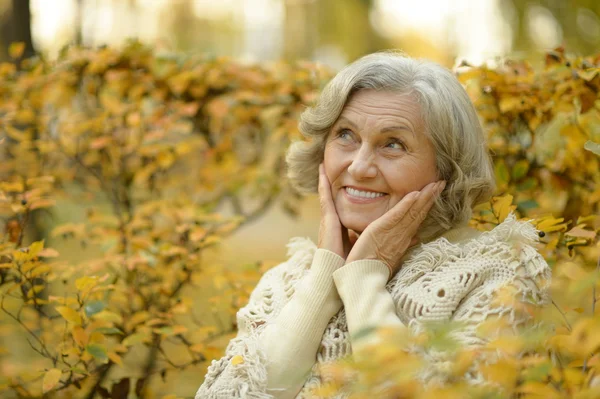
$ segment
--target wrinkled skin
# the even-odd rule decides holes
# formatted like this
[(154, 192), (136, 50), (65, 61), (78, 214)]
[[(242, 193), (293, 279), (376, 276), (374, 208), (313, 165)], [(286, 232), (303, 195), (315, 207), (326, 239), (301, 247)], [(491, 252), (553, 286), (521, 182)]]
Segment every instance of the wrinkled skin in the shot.
[[(319, 247), (331, 250), (346, 259), (346, 263), (362, 259), (376, 259), (385, 263), (390, 270), (390, 276), (396, 272), (401, 258), (409, 247), (416, 243), (415, 235), (435, 200), (445, 187), (445, 182), (438, 181), (435, 163), (435, 150), (425, 133), (420, 114), (420, 107), (412, 95), (383, 91), (361, 90), (351, 97), (329, 134), (325, 148), (324, 161), (319, 170), (319, 195), (322, 213), (319, 234)], [(375, 193), (376, 198), (359, 198), (347, 190), (348, 186), (361, 191)]]

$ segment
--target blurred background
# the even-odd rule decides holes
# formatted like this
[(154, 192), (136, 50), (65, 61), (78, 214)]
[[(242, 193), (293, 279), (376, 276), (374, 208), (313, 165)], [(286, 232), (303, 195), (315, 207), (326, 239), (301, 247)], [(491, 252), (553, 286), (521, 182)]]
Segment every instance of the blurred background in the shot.
[[(8, 59), (8, 43), (15, 41), (27, 42), (26, 55), (37, 54), (50, 58), (56, 57), (63, 46), (74, 43), (92, 46), (120, 46), (130, 38), (135, 38), (163, 52), (205, 53), (229, 56), (248, 62), (259, 62), (271, 60), (314, 60), (336, 69), (364, 54), (382, 49), (399, 48), (412, 56), (433, 59), (449, 67), (464, 61), (475, 64), (506, 57), (530, 60), (534, 64), (542, 62), (544, 51), (563, 45), (569, 53), (585, 55), (598, 51), (600, 44), (600, 0), (422, 0), (416, 1), (394, 0), (12, 0), (0, 0), (0, 58)], [(223, 263), (233, 265), (254, 259), (280, 261), (285, 257), (285, 243), (293, 236), (308, 236), (316, 239), (319, 213), (317, 201), (313, 198), (303, 202), (300, 218), (292, 219), (278, 207), (274, 207), (264, 216), (236, 233), (215, 256)], [(67, 213), (84, 212), (79, 204), (61, 207)]]
[(384, 48), (401, 48), (413, 56), (424, 56), (451, 66), (457, 58), (479, 63), (490, 58), (509, 55), (521, 58), (535, 58), (542, 50), (563, 45), (571, 52), (587, 54), (597, 49), (600, 43), (600, 3), (596, 0), (418, 0), (168, 0), (0, 0), (1, 29), (0, 36), (5, 57), (7, 43), (15, 39), (30, 39), (30, 48), (49, 57), (55, 56), (62, 47), (73, 42), (88, 45), (117, 45), (132, 37), (161, 48), (186, 52), (206, 52), (251, 61), (279, 59), (305, 59), (316, 60), (337, 68), (363, 54)]

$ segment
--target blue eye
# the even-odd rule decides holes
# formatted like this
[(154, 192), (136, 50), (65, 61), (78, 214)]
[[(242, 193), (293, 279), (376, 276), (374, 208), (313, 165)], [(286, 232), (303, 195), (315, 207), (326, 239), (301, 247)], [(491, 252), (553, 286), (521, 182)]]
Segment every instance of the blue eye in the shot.
[(405, 145), (402, 142), (394, 140), (395, 141), (391, 141), (388, 143), (386, 145), (387, 148), (398, 149), (406, 149)]
[(352, 138), (352, 136), (351, 132), (347, 129), (343, 129), (338, 132), (338, 137), (345, 140), (348, 140)]

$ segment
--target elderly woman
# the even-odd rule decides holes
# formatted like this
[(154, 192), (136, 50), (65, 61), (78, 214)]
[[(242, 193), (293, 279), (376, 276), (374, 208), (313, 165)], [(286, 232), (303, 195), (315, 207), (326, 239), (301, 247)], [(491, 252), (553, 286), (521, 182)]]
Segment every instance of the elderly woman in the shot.
[(509, 315), (515, 326), (523, 322), (509, 306), (494, 305), (493, 293), (506, 284), (516, 287), (519, 301), (543, 303), (547, 298), (545, 281), (551, 276), (547, 264), (532, 246), (538, 234), (530, 224), (517, 222), (512, 215), (492, 231), (481, 234), (467, 226), (474, 205), (488, 199), (494, 188), (494, 176), (480, 123), (469, 97), (452, 73), (438, 65), (391, 53), (377, 53), (363, 57), (342, 70), (327, 84), (316, 105), (302, 113), (299, 129), (310, 140), (293, 144), (288, 153), (289, 178), (301, 191), (318, 191), (322, 210), (318, 246), (306, 239), (293, 239), (289, 245), (289, 260), (266, 272), (251, 295), (249, 303), (237, 313), (239, 333), (229, 344), (224, 358), (213, 361), (195, 398), (303, 398), (322, 383), (321, 365), (351, 354), (361, 348), (356, 333), (368, 327), (401, 326), (418, 327), (422, 322), (457, 320), (465, 324), (458, 337), (464, 345), (480, 345), (486, 342), (474, 329), (490, 315)]

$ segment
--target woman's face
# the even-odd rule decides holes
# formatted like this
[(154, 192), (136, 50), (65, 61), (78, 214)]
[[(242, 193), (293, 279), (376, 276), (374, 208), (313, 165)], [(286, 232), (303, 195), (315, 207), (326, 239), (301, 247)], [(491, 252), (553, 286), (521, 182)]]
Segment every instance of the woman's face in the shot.
[(328, 135), (324, 155), (324, 165), (326, 174), (331, 184), (332, 197), (341, 223), (347, 228), (360, 233), (372, 222), (392, 208), (408, 193), (420, 190), (430, 183), (438, 180), (436, 168), (434, 147), (425, 133), (420, 113), (420, 107), (412, 95), (366, 89), (357, 92), (350, 98)]

